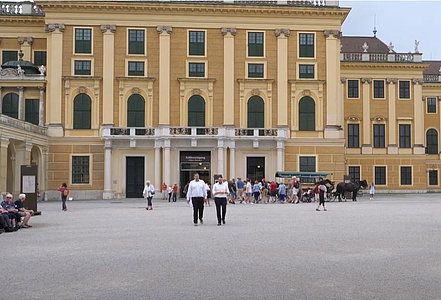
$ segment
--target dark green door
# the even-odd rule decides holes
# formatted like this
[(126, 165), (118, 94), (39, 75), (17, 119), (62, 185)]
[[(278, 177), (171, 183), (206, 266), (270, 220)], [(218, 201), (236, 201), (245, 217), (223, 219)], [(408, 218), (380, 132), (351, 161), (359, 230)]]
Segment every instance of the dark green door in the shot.
[(126, 198), (142, 198), (142, 194), (144, 187), (145, 182), (144, 175), (144, 163), (145, 165), (144, 157), (126, 157)]

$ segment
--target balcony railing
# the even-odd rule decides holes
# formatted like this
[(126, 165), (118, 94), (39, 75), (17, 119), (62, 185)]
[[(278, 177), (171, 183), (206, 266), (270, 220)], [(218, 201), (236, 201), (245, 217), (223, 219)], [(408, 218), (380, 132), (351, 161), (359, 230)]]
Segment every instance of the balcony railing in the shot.
[(40, 7), (30, 2), (0, 2), (0, 15), (13, 15), (11, 16), (17, 15), (17, 16), (21, 15), (25, 15), (44, 16), (44, 14)]
[(44, 127), (38, 126), (31, 123), (20, 120), (1, 114), (0, 115), (0, 124), (16, 128), (24, 131), (33, 133), (46, 136), (47, 134), (47, 129)]
[[(182, 2), (204, 4), (225, 4), (248, 5), (252, 5), (256, 6), (263, 5), (278, 5), (299, 6), (339, 6), (339, 1), (319, 0), (259, 0), (204, 0), (200, 1), (194, 0), (172, 0), (166, 2)], [(165, 2), (165, 0), (156, 0), (159, 2)]]
[(216, 127), (172, 127), (150, 128), (137, 128), (115, 127), (102, 127), (102, 138), (109, 138), (122, 139), (133, 138), (142, 139), (155, 138), (155, 139), (164, 137), (183, 138), (197, 137), (200, 138), (238, 138), (242, 139), (253, 138), (258, 138), (263, 139), (286, 138), (286, 129), (264, 128), (238, 128)]
[(441, 82), (441, 73), (440, 75), (436, 74), (427, 74), (423, 75), (423, 81), (426, 82)]
[(344, 62), (356, 62), (360, 61), (373, 62), (422, 62), (422, 53), (387, 53), (389, 54), (381, 53), (340, 53), (340, 60)]

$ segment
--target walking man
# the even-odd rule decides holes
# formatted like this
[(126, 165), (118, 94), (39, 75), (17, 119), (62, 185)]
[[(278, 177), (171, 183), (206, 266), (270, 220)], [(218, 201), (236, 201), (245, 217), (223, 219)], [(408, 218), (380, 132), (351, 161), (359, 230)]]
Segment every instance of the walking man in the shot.
[(218, 226), (220, 226), (222, 221), (224, 225), (225, 223), (225, 219), (227, 202), (228, 190), (228, 184), (223, 183), (223, 178), (220, 176), (215, 184), (212, 189), (212, 194), (214, 198), (216, 207), (217, 218), (218, 222)]
[(204, 202), (207, 198), (207, 192), (206, 188), (205, 183), (202, 179), (199, 179), (199, 174), (195, 172), (194, 176), (194, 180), (191, 181), (188, 186), (188, 190), (186, 195), (188, 204), (192, 200), (193, 210), (193, 216), (194, 226), (197, 226), (199, 220), (202, 225), (203, 223), (203, 218)]

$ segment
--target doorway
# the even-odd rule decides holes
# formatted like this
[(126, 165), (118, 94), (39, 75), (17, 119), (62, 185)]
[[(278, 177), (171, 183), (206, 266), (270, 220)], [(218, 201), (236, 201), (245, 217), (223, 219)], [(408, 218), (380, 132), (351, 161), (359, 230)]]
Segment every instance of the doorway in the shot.
[(211, 151), (180, 151), (180, 197), (187, 197), (183, 192), (186, 184), (191, 181), (194, 177), (194, 173), (199, 173), (199, 177), (207, 183), (211, 181), (210, 177), (211, 161)]
[(264, 178), (265, 178), (265, 157), (247, 157), (247, 178), (249, 178), (253, 184), (255, 180), (260, 181)]
[(142, 198), (143, 189), (144, 189), (145, 180), (144, 176), (145, 172), (145, 157), (126, 157), (126, 198)]

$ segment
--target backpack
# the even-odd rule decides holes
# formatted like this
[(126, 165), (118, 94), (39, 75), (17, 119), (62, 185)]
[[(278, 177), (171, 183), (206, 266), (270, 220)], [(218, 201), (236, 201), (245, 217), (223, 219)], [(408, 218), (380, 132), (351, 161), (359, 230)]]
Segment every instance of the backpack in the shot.
[(62, 193), (63, 195), (63, 196), (67, 197), (69, 193), (68, 189), (64, 189)]
[(297, 181), (295, 181), (294, 186), (297, 190), (299, 187), (299, 182)]

